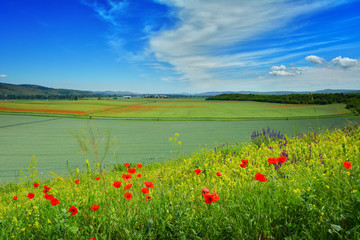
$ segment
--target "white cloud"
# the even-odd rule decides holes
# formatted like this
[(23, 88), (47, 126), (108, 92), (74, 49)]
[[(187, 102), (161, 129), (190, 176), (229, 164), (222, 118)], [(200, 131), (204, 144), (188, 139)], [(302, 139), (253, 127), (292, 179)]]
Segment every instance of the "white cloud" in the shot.
[(286, 66), (282, 65), (278, 66), (272, 66), (271, 69), (273, 71), (279, 71), (287, 69), (286, 68)]
[(353, 67), (359, 64), (359, 61), (355, 59), (352, 59), (347, 57), (341, 58), (343, 57), (339, 56), (333, 59), (332, 59), (331, 63), (332, 63), (336, 66), (347, 69), (348, 68)]
[(305, 58), (305, 60), (322, 66), (322, 67), (326, 66), (328, 68), (341, 68), (345, 70), (346, 70), (353, 67), (360, 67), (359, 61), (356, 59), (352, 59), (348, 57), (343, 57), (339, 56), (333, 59), (329, 62), (325, 60), (326, 59), (314, 55), (310, 55)]
[(8, 76), (6, 75), (2, 75), (4, 74), (0, 75), (0, 77), (4, 78)]
[[(154, 55), (157, 60), (171, 65), (177, 74), (182, 74), (182, 81), (188, 81), (193, 85), (208, 85), (210, 81), (217, 79), (223, 79), (224, 75), (233, 79), (238, 79), (242, 68), (252, 66), (257, 67), (264, 64), (272, 54), (288, 53), (289, 49), (276, 47), (258, 51), (248, 51), (246, 44), (241, 43), (260, 38), (264, 34), (275, 32), (284, 33), (287, 24), (297, 17), (327, 8), (336, 5), (336, 1), (331, 0), (307, 2), (269, 0), (265, 1), (234, 1), (230, 0), (216, 1), (200, 0), (196, 1), (166, 0), (158, 0), (175, 8), (180, 21), (176, 28), (164, 31), (151, 36), (149, 49)], [(296, 75), (302, 71), (287, 71), (275, 70), (274, 75)]]
[(306, 57), (305, 60), (316, 64), (323, 64), (325, 61), (325, 59), (319, 57), (314, 55), (310, 55)]
[(285, 67), (287, 66), (281, 65), (279, 66), (272, 66), (271, 68), (271, 72), (269, 72), (270, 75), (279, 76), (295, 76), (301, 74), (301, 72), (305, 69), (301, 68), (294, 67), (288, 68)]
[(272, 86), (276, 86), (276, 90), (318, 90), (326, 88), (339, 89), (360, 89), (360, 65), (358, 60), (345, 57), (343, 58), (339, 56), (329, 62), (322, 58), (317, 56), (312, 55), (305, 58), (307, 60), (311, 62), (321, 59), (321, 64), (319, 64), (315, 67), (293, 67), (287, 68), (283, 65), (277, 66), (273, 66), (271, 69), (270, 75), (279, 76), (283, 76), (280, 78), (273, 78), (273, 82)]

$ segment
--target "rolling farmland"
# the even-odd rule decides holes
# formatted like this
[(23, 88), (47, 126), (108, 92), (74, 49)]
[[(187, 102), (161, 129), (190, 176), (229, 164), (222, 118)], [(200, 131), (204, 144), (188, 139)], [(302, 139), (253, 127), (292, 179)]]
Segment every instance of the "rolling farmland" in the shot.
[(227, 142), (232, 143), (240, 143), (249, 141), (252, 131), (268, 127), (279, 130), (288, 135), (341, 127), (347, 124), (347, 118), (343, 118), (344, 114), (349, 117), (353, 116), (342, 104), (319, 106), (304, 106), (249, 102), (207, 102), (202, 99), (162, 99), (157, 101), (145, 99), (133, 99), (129, 100), (95, 100), (73, 101), (26, 101), (4, 102), (0, 103), (0, 148), (2, 153), (1, 162), (1, 179), (16, 179), (20, 168), (25, 169), (33, 154), (37, 158), (39, 171), (46, 176), (50, 170), (59, 173), (66, 173), (66, 160), (73, 167), (81, 167), (83, 163), (89, 156), (79, 155), (79, 147), (76, 141), (69, 132), (75, 133), (87, 128), (87, 124), (91, 115), (101, 133), (107, 129), (119, 140), (117, 160), (105, 159), (106, 164), (125, 161), (146, 163), (164, 161), (174, 156), (174, 146), (167, 140), (175, 133), (181, 133), (179, 138), (182, 142), (181, 153), (188, 154), (203, 147), (213, 147)]

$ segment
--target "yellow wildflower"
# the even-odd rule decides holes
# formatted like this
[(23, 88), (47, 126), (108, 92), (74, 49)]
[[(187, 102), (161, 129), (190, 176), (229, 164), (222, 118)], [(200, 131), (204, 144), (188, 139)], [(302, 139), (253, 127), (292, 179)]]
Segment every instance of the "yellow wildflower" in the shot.
[(37, 220), (33, 226), (36, 228), (40, 226), (39, 222)]
[(300, 189), (296, 189), (295, 188), (294, 193), (300, 193)]

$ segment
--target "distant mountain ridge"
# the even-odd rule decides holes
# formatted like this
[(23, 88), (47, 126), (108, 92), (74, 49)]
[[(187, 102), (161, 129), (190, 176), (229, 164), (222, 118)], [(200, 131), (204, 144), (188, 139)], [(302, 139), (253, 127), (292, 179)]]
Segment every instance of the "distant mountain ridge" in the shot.
[[(125, 96), (143, 96), (148, 94), (143, 94), (135, 93), (128, 91), (87, 91), (68, 89), (58, 89), (41, 86), (37, 85), (29, 84), (20, 84), (18, 85), (6, 83), (0, 83), (0, 99), (8, 98), (9, 99), (68, 99), (88, 97)], [(223, 94), (252, 94), (275, 95), (300, 94), (308, 94), (310, 91), (271, 91), (267, 92), (247, 91), (213, 91), (215, 92), (195, 93), (186, 93), (176, 94), (172, 93), (164, 94), (159, 94), (162, 95), (181, 97), (209, 97), (218, 95)], [(323, 89), (325, 90), (311, 91), (311, 93), (342, 93), (347, 94), (351, 93), (360, 94), (360, 90), (336, 89)], [(156, 93), (152, 93), (152, 95), (156, 95)]]
[(18, 85), (5, 83), (0, 83), (0, 99), (72, 99), (76, 99), (80, 97), (95, 97), (99, 96), (99, 95), (89, 91), (84, 91), (69, 89), (60, 89), (50, 88), (42, 86), (29, 84), (22, 84)]

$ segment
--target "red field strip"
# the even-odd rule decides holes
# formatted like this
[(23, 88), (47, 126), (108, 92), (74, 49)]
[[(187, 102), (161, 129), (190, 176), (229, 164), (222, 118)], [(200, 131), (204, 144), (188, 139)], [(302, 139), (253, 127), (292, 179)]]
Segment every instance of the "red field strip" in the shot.
[(2, 107), (0, 107), (0, 111), (4, 111), (19, 112), (33, 112), (50, 113), (60, 113), (73, 114), (77, 114), (79, 115), (87, 113), (84, 111), (80, 111), (62, 110), (50, 110), (32, 109), (17, 109)]

